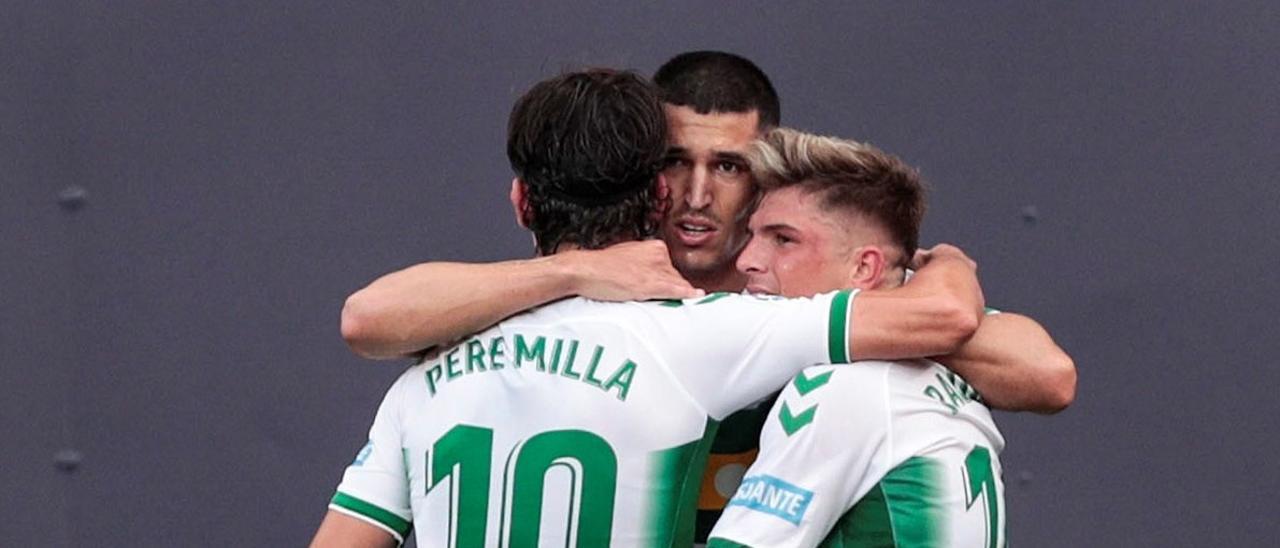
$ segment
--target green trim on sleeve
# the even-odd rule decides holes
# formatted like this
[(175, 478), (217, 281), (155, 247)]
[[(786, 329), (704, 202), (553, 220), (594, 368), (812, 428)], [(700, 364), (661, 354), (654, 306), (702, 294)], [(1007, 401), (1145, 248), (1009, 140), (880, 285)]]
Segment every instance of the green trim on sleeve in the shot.
[(395, 537), (398, 543), (403, 543), (412, 528), (412, 523), (391, 512), (372, 504), (338, 491), (331, 500), (330, 505), (362, 516), (382, 526)]
[(1000, 314), (1001, 310), (995, 308), (989, 307), (984, 307), (984, 315), (993, 315)]
[(750, 546), (719, 537), (713, 537), (708, 540), (705, 548), (751, 548)]
[(829, 327), (828, 346), (829, 362), (839, 364), (848, 362), (848, 323), (852, 291), (848, 290), (841, 290), (834, 295), (831, 302), (828, 325)]

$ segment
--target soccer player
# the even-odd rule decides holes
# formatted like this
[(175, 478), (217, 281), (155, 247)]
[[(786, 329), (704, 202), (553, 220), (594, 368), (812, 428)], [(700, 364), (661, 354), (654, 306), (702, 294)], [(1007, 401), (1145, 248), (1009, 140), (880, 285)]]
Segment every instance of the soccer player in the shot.
[[(998, 547), (1004, 545), (1003, 485), (997, 456), (1005, 443), (988, 410), (966, 381), (934, 361), (919, 360), (908, 362), (859, 362), (853, 367), (813, 366), (802, 371), (780, 394), (763, 429), (760, 452), (712, 533), (710, 548), (827, 546), (832, 547)], [(755, 145), (751, 166), (764, 195), (749, 224), (753, 236), (737, 263), (748, 279), (748, 291), (795, 297), (843, 288), (880, 288), (901, 286), (916, 247), (925, 204), (917, 173), (896, 158), (868, 145), (776, 128)], [(1051, 353), (1056, 350), (1051, 340), (1041, 332), (1036, 341)], [(1021, 321), (1014, 317), (995, 316), (985, 321)], [(987, 344), (979, 336), (973, 345)]]
[[(808, 299), (780, 300), (719, 293), (692, 300), (615, 303), (570, 299), (514, 316), (440, 351), (407, 370), (389, 390), (373, 422), (369, 442), (347, 470), (313, 543), (317, 546), (393, 546), (417, 526), (419, 546), (459, 546), (568, 544), (578, 546), (683, 546), (692, 541), (691, 504), (713, 426), (728, 413), (771, 392), (808, 364), (873, 357), (897, 358), (951, 352), (971, 336), (980, 319), (982, 299), (971, 262), (958, 251), (943, 251), (907, 286), (885, 291), (841, 291)], [(510, 197), (518, 222), (532, 231), (540, 254), (546, 256), (644, 238), (657, 231), (658, 207), (666, 191), (658, 175), (665, 150), (666, 123), (658, 97), (648, 83), (628, 72), (593, 70), (563, 75), (537, 84), (516, 103), (509, 126), (508, 155), (516, 174)]]
[[(671, 206), (658, 231), (668, 248), (622, 246), (598, 253), (575, 253), (488, 265), (424, 264), (391, 274), (350, 297), (343, 312), (343, 335), (356, 352), (369, 357), (393, 357), (445, 342), (487, 326), (507, 315), (573, 294), (608, 300), (693, 297), (695, 290), (741, 292), (745, 282), (733, 263), (747, 238), (746, 223), (755, 194), (745, 156), (752, 141), (764, 131), (779, 124), (781, 113), (779, 98), (768, 76), (750, 60), (727, 52), (695, 51), (675, 55), (655, 72), (654, 83), (660, 88), (669, 127), (669, 147), (663, 174), (670, 190)], [(696, 541), (703, 542), (735, 486), (716, 485), (716, 478), (749, 465), (758, 445), (759, 432), (772, 399), (767, 398), (724, 418), (717, 431), (699, 495)], [(458, 291), (463, 287), (477, 287), (475, 291)], [(505, 307), (491, 312), (484, 308)]]

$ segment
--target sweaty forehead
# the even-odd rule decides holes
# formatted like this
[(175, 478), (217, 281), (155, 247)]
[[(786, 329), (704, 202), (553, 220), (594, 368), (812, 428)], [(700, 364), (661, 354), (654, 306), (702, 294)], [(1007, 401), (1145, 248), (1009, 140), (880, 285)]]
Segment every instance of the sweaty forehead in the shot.
[(765, 193), (750, 220), (750, 228), (754, 231), (762, 231), (788, 229), (825, 235), (836, 235), (846, 223), (836, 215), (822, 206), (819, 197), (796, 186), (772, 190)]
[(690, 107), (666, 104), (665, 108), (671, 134), (672, 146), (686, 149), (739, 151), (744, 150), (749, 143), (757, 137), (758, 113), (754, 111), (739, 113), (714, 112), (706, 114), (700, 114)]

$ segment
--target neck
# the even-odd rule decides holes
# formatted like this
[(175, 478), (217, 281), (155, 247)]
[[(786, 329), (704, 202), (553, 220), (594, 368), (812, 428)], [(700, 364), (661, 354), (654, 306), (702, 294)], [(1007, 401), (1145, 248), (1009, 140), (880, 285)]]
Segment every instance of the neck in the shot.
[(906, 272), (904, 268), (895, 266), (885, 271), (882, 276), (878, 284), (876, 284), (875, 289), (889, 289), (901, 286), (905, 283), (905, 276)]
[(719, 271), (707, 273), (682, 273), (688, 282), (696, 288), (701, 289), (709, 293), (716, 292), (724, 292), (737, 293), (742, 291), (746, 284), (746, 276), (733, 268)]

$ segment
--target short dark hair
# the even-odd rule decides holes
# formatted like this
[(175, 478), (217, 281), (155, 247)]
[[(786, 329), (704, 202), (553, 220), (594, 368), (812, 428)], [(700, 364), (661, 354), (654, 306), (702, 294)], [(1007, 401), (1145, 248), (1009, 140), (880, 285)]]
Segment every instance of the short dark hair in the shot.
[(517, 101), (510, 116), (507, 149), (510, 165), (526, 186), (528, 206), (525, 219), (542, 255), (552, 254), (563, 243), (593, 250), (619, 241), (647, 238), (656, 232), (655, 183), (666, 152), (666, 119), (655, 87), (634, 72), (605, 69), (592, 69), (564, 74), (538, 83)]
[(903, 253), (898, 266), (907, 267), (918, 248), (920, 227), (926, 208), (924, 187), (917, 170), (896, 157), (868, 144), (847, 140), (810, 134), (786, 128), (775, 128), (755, 141), (749, 155), (753, 178), (763, 192), (794, 186), (816, 194), (824, 209), (857, 213), (874, 220), (884, 227)]
[(745, 113), (754, 110), (758, 112), (760, 129), (767, 129), (779, 125), (781, 112), (779, 98), (767, 75), (749, 59), (730, 53), (717, 51), (695, 51), (679, 54), (662, 65), (654, 75), (654, 82), (662, 91), (663, 101), (674, 105), (691, 107), (700, 114), (719, 112)]

